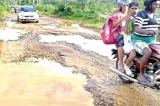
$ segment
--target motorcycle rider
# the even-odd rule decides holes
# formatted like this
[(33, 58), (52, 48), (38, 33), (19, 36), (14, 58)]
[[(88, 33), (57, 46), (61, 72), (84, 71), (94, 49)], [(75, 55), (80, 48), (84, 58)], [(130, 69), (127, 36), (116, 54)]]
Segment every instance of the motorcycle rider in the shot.
[(111, 18), (113, 21), (113, 26), (118, 29), (118, 33), (119, 32), (116, 38), (116, 46), (118, 50), (118, 54), (119, 62), (120, 62), (118, 68), (119, 71), (124, 72), (123, 56), (124, 54), (123, 45), (124, 47), (123, 35), (119, 33), (123, 32), (122, 31), (122, 27), (121, 25), (123, 20), (127, 14), (128, 10), (128, 4), (132, 1), (130, 0), (117, 0), (117, 4), (119, 8), (118, 9), (112, 16)]
[[(134, 28), (134, 33), (132, 37), (132, 41), (135, 49), (136, 51), (137, 52), (142, 55), (142, 57), (140, 61), (140, 73), (137, 79), (138, 79), (141, 84), (148, 86), (152, 86), (151, 84), (146, 78), (144, 74), (145, 70), (145, 64), (146, 66), (151, 56), (152, 52), (148, 45), (154, 43), (156, 40), (156, 35), (158, 35), (157, 31), (159, 27), (160, 21), (160, 17), (157, 13), (160, 3), (160, 1), (158, 0), (144, 0), (145, 8), (144, 10), (138, 13), (135, 19)], [(157, 25), (151, 25), (149, 24), (151, 19), (154, 19), (157, 23)]]
[(17, 13), (18, 7), (19, 6), (15, 5), (14, 8), (15, 13)]
[(123, 48), (125, 53), (129, 54), (129, 56), (126, 61), (124, 65), (125, 72), (127, 75), (131, 75), (132, 73), (129, 67), (129, 65), (131, 62), (132, 61), (133, 61), (136, 56), (136, 52), (131, 41), (131, 37), (134, 31), (134, 21), (139, 9), (139, 6), (137, 2), (131, 2), (130, 4), (129, 2), (128, 8), (129, 6), (129, 11), (127, 16), (125, 18), (122, 23), (122, 27), (125, 34), (124, 37), (124, 44)]

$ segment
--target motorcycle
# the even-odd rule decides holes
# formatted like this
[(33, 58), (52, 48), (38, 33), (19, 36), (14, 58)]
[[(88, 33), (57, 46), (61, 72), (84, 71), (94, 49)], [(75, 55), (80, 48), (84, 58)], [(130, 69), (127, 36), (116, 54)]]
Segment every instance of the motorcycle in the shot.
[[(150, 58), (148, 63), (145, 67), (145, 75), (147, 79), (151, 82), (152, 86), (151, 88), (154, 89), (160, 90), (160, 44), (152, 44), (154, 45), (149, 45), (149, 46), (152, 51), (152, 53), (151, 58)], [(141, 55), (137, 53), (137, 55), (135, 59), (129, 64), (129, 67), (132, 72), (132, 75), (126, 75), (126, 74), (119, 71), (118, 68), (119, 61), (117, 51), (116, 49), (112, 49), (112, 55), (114, 55), (114, 59), (116, 59), (116, 65), (115, 67), (111, 66), (110, 68), (110, 72), (111, 71), (117, 74), (118, 74), (119, 78), (125, 83), (128, 84), (135, 83), (133, 82), (141, 84), (141, 81), (140, 83), (138, 79), (137, 81), (137, 78), (140, 72), (140, 60), (142, 56), (143, 55)], [(129, 54), (124, 54), (124, 59), (123, 59), (124, 61), (128, 58)], [(142, 84), (142, 85), (146, 87), (146, 86)]]

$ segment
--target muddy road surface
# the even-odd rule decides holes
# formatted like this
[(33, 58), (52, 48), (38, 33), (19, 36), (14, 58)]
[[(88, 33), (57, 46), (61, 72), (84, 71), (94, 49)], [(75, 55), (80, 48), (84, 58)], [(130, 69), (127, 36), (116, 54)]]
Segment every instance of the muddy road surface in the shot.
[(40, 16), (40, 23), (23, 23), (17, 22), (15, 14), (9, 14), (5, 21), (6, 25), (0, 28), (0, 71), (0, 106), (22, 106), (160, 106), (160, 93), (151, 89), (142, 87), (138, 84), (134, 83), (129, 85), (125, 84), (119, 79), (117, 75), (109, 71), (109, 66), (114, 65), (114, 59), (113, 61), (110, 55), (111, 53), (110, 51), (115, 45), (108, 46), (103, 44), (100, 39), (99, 32), (93, 30), (93, 29), (84, 28), (78, 23), (73, 21), (69, 21), (53, 18), (55, 17), (48, 17)]

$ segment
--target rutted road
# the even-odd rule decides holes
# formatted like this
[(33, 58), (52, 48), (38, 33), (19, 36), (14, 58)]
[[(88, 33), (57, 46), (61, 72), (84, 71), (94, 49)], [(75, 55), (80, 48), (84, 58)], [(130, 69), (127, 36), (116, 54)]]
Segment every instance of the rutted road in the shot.
[[(49, 18), (41, 17), (40, 23), (22, 23), (16, 22), (16, 17), (14, 14), (10, 14), (7, 19), (11, 20), (14, 24), (7, 27), (13, 30), (17, 30), (20, 35), (17, 40), (11, 41), (8, 39), (1, 38), (5, 41), (0, 41), (1, 59), (1, 66), (0, 70), (1, 74), (0, 81), (1, 86), (6, 85), (0, 89), (0, 105), (7, 106), (12, 106), (13, 103), (18, 104), (15, 106), (20, 106), (23, 104), (23, 106), (72, 106), (123, 106), (160, 106), (160, 93), (155, 91), (148, 88), (144, 88), (136, 83), (129, 85), (123, 84), (116, 74), (110, 72), (108, 68), (114, 63), (105, 56), (100, 55), (99, 53), (84, 49), (79, 45), (60, 40), (52, 42), (53, 39), (50, 39), (50, 42), (39, 42), (41, 39), (39, 35), (48, 36), (52, 36), (56, 37), (63, 36), (71, 36), (76, 37), (77, 34), (89, 40), (100, 40), (99, 33), (91, 29), (83, 29), (75, 22), (70, 21), (70, 22), (59, 19), (53, 18)], [(50, 63), (51, 62), (59, 63), (63, 66), (73, 69), (71, 74), (67, 74), (68, 69), (61, 69), (57, 70), (53, 67), (57, 67)], [(63, 76), (56, 78), (52, 75), (56, 74), (61, 74), (59, 73), (50, 71), (46, 73), (45, 71), (40, 71), (45, 67), (49, 67), (50, 70), (58, 71), (62, 71)], [(6, 31), (6, 35), (12, 36), (12, 33)], [(19, 102), (18, 99), (22, 99), (23, 103)], [(51, 99), (56, 99), (58, 98), (62, 98), (55, 101)], [(79, 75), (81, 80), (76, 79)], [(106, 46), (106, 51), (110, 48)], [(68, 76), (68, 80), (63, 77)], [(91, 44), (93, 47), (98, 45)], [(7, 103), (11, 100), (11, 104)], [(81, 84), (76, 86), (76, 83)], [(78, 73), (84, 74), (82, 76)], [(44, 69), (48, 71), (48, 68)], [(91, 98), (93, 98), (93, 104)], [(87, 78), (82, 78), (85, 76)], [(70, 78), (74, 80), (69, 80)], [(79, 39), (77, 42), (81, 40)], [(68, 98), (72, 98), (68, 100)]]

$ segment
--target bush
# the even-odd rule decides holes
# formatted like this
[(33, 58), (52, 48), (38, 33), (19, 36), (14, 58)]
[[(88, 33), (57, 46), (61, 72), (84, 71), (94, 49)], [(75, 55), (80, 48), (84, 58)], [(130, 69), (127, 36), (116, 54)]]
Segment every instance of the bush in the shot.
[(77, 18), (78, 17), (82, 17), (83, 16), (81, 11), (79, 9), (75, 9), (74, 12), (73, 17)]
[(50, 15), (48, 16), (52, 15), (55, 9), (55, 7), (50, 4), (39, 4), (41, 5), (36, 5), (34, 6), (36, 10), (37, 10), (41, 12), (46, 15)]
[[(71, 19), (85, 21), (85, 23), (89, 22), (91, 24), (97, 24), (97, 25), (100, 29), (105, 19), (100, 17), (101, 15), (106, 13), (108, 14), (112, 14), (117, 8), (118, 7), (114, 4), (115, 2), (115, 0), (92, 0), (92, 2), (87, 0), (69, 0), (68, 2), (64, 2), (64, 0), (56, 0), (51, 4), (53, 5), (49, 4), (39, 5), (36, 6), (39, 11), (43, 12), (43, 14), (50, 15), (54, 14), (58, 14), (59, 17), (62, 17), (67, 19)], [(142, 0), (134, 0), (132, 1), (137, 1), (139, 3), (140, 9), (141, 11), (144, 8)], [(99, 25), (101, 26), (98, 26)]]
[(64, 4), (60, 4), (58, 10), (59, 8), (59, 12), (64, 12), (65, 11), (65, 7)]
[(5, 12), (10, 11), (10, 8), (4, 4), (2, 3), (0, 3), (0, 11), (1, 9), (0, 16), (0, 20), (5, 14)]

